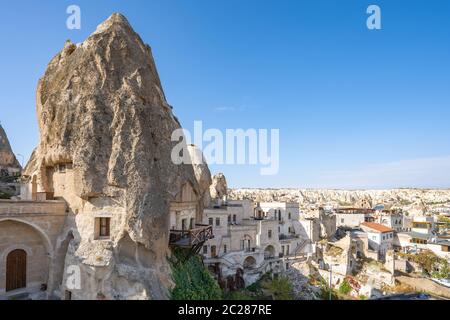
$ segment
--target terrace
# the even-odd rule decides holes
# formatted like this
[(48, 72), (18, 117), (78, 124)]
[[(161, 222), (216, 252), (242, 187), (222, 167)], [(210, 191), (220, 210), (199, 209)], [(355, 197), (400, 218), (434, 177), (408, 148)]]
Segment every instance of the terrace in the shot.
[(170, 236), (169, 245), (183, 248), (187, 248), (194, 249), (195, 253), (198, 253), (198, 251), (204, 243), (210, 239), (214, 238), (212, 226), (200, 224), (196, 224), (194, 228), (187, 230), (170, 230)]

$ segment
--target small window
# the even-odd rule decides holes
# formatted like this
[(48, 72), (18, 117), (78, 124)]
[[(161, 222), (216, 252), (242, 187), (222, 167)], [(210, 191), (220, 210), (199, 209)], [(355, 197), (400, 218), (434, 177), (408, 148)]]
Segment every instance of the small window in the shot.
[(216, 226), (220, 226), (220, 218), (216, 218)]
[(228, 215), (228, 223), (231, 223), (232, 219), (231, 215)]
[(344, 218), (341, 218), (341, 222), (343, 225), (344, 222)]
[(190, 229), (193, 229), (195, 226), (195, 220), (196, 219), (192, 218), (190, 220)]
[(109, 237), (110, 235), (110, 218), (100, 218), (100, 237)]
[(224, 255), (225, 254), (227, 253), (227, 245), (224, 245), (223, 248)]
[(217, 256), (216, 250), (216, 246), (211, 246), (211, 257), (214, 258)]
[(233, 218), (233, 222), (236, 222), (237, 221), (237, 217), (234, 213)]
[(109, 238), (110, 236), (110, 226), (111, 218), (107, 217), (99, 217), (95, 219), (95, 226), (96, 232), (95, 237), (96, 239), (103, 238)]
[(209, 218), (208, 222), (209, 220), (209, 225), (212, 226), (213, 226), (214, 221), (213, 218)]
[(72, 300), (72, 292), (67, 290), (65, 292), (65, 300)]
[(272, 230), (268, 230), (268, 238), (272, 238)]
[(289, 212), (288, 214), (288, 218), (290, 221), (291, 217), (291, 212)]
[(203, 254), (205, 254), (205, 256), (208, 252), (208, 246), (204, 245), (206, 246), (203, 246)]
[(60, 164), (59, 163), (58, 168), (59, 173), (65, 173), (66, 171), (66, 165), (64, 164)]

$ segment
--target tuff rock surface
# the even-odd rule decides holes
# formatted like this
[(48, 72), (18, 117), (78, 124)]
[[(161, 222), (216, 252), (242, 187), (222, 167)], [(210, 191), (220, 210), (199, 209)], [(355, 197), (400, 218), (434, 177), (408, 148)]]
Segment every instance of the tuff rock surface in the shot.
[(211, 173), (202, 152), (199, 148), (194, 145), (188, 145), (188, 150), (194, 171), (195, 176), (199, 186), (200, 195), (203, 200), (203, 207), (207, 207), (210, 203), (211, 199), (210, 192), (210, 188), (212, 181)]
[(0, 124), (0, 196), (8, 197), (17, 195), (19, 189), (17, 183), (14, 182), (14, 176), (19, 175), (22, 169), (13, 152), (7, 136), (5, 131)]
[[(86, 40), (80, 44), (66, 43), (62, 51), (51, 60), (44, 75), (39, 81), (37, 91), (37, 111), (40, 133), (40, 141), (24, 173), (30, 179), (36, 179), (38, 191), (54, 192), (55, 197), (66, 200), (70, 212), (64, 233), (70, 241), (65, 258), (65, 271), (71, 265), (80, 266), (82, 277), (81, 290), (73, 290), (72, 297), (76, 299), (163, 299), (168, 297), (168, 290), (171, 286), (170, 269), (166, 258), (168, 254), (169, 214), (170, 204), (177, 196), (185, 183), (189, 182), (199, 196), (209, 181), (204, 166), (194, 169), (192, 165), (175, 165), (171, 160), (171, 151), (176, 142), (171, 141), (171, 133), (180, 126), (166, 100), (150, 49), (133, 30), (126, 18), (119, 14), (113, 14)], [(95, 241), (94, 218), (98, 216), (111, 216), (111, 241)], [(60, 164), (71, 164), (72, 174), (67, 173), (64, 181), (56, 179), (57, 169)], [(200, 187), (197, 182), (196, 173), (200, 175)], [(64, 274), (62, 290), (66, 279)]]
[(218, 200), (218, 199), (222, 200), (224, 196), (227, 196), (228, 192), (228, 190), (226, 178), (224, 174), (222, 173), (218, 173), (213, 176), (212, 183), (210, 187), (210, 194), (212, 199), (214, 199)]
[(435, 190), (429, 189), (401, 189), (379, 190), (344, 190), (322, 189), (234, 189), (229, 191), (229, 198), (234, 199), (258, 199), (262, 202), (278, 201), (293, 202), (298, 202), (303, 210), (306, 210), (328, 205), (337, 207), (340, 206), (349, 206), (365, 208), (372, 208), (380, 204), (384, 205), (385, 209), (401, 209), (412, 215), (422, 215), (428, 210), (442, 206), (450, 208), (450, 190), (439, 189)]
[(4, 170), (9, 172), (11, 170), (19, 170), (22, 168), (21, 167), (14, 154), (5, 131), (1, 125), (0, 126), (0, 170)]

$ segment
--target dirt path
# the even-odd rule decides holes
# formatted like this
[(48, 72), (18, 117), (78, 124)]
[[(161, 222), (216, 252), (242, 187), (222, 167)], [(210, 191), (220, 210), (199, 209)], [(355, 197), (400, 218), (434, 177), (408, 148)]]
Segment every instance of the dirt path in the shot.
[(419, 278), (404, 276), (399, 276), (395, 279), (399, 281), (399, 282), (410, 286), (416, 290), (421, 291), (435, 295), (450, 299), (450, 288), (440, 285), (436, 283), (431, 280), (423, 278)]

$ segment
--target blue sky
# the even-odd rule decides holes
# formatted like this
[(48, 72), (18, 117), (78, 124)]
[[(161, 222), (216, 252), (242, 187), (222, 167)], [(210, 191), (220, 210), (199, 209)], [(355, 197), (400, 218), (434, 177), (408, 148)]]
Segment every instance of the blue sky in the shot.
[[(450, 0), (385, 1), (281, 0), (241, 0), (87, 1), (58, 1), (2, 1), (0, 79), (0, 120), (8, 134), (15, 152), (25, 155), (25, 162), (39, 139), (35, 111), (35, 93), (37, 80), (42, 76), (49, 61), (62, 47), (66, 39), (81, 43), (110, 14), (117, 11), (123, 13), (143, 39), (151, 45), (167, 98), (185, 128), (191, 129), (195, 120), (202, 120), (205, 128), (280, 128), (280, 172), (273, 176), (260, 176), (259, 166), (212, 166), (212, 171), (224, 171), (231, 187), (322, 187), (343, 188), (450, 187)], [(371, 31), (366, 28), (366, 9), (371, 4), (380, 5), (382, 12), (382, 30)], [(82, 30), (66, 29), (66, 8), (72, 4), (80, 5), (82, 12)]]

